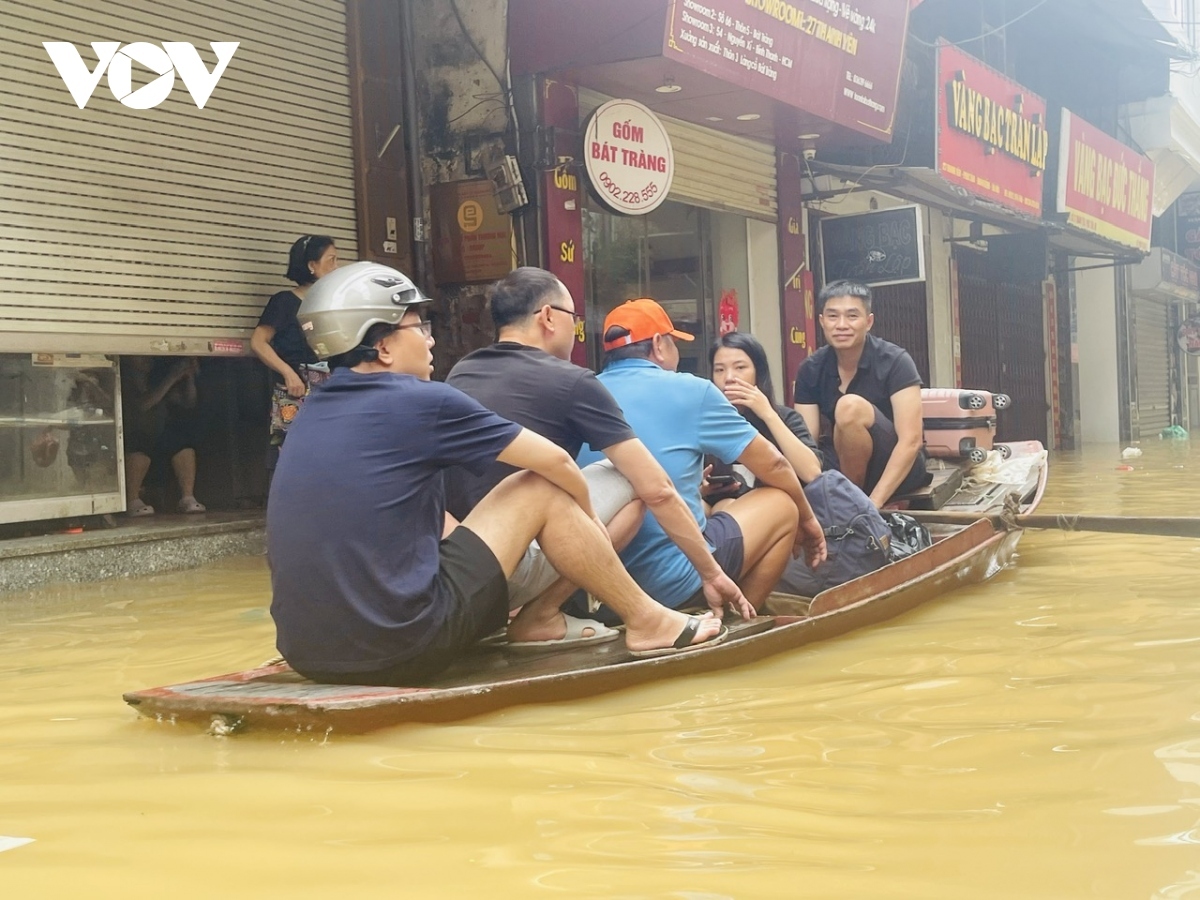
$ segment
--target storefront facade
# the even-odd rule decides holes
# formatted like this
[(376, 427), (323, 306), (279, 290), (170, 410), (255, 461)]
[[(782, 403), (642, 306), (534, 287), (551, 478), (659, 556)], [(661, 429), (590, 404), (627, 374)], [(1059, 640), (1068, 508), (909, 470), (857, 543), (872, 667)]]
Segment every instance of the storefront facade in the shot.
[[(927, 224), (925, 291), (913, 287), (913, 307), (891, 301), (910, 323), (924, 320), (928, 328), (928, 385), (980, 388), (1009, 394), (1015, 402), (998, 418), (1000, 439), (1035, 438), (1052, 447), (1075, 447), (1079, 442), (1128, 440), (1141, 396), (1146, 403), (1147, 429), (1172, 405), (1164, 389), (1162, 352), (1141, 351), (1141, 388), (1133, 316), (1140, 310), (1143, 339), (1150, 333), (1158, 349), (1182, 313), (1141, 305), (1129, 288), (1129, 269), (1148, 254), (1158, 195), (1155, 163), (1072, 112), (1055, 93), (1044, 97), (949, 41), (922, 41), (909, 59), (915, 73), (932, 81), (924, 95), (933, 97), (936, 109), (908, 110), (908, 145), (894, 164), (848, 165), (837, 159), (816, 162), (811, 215), (888, 217), (895, 206), (915, 202)], [(921, 338), (889, 323), (887, 287), (879, 290), (876, 333), (910, 347), (915, 359), (923, 350)]]
[[(863, 20), (844, 19), (841, 10), (806, 16), (821, 25), (820, 37), (793, 21), (744, 2), (689, 3), (660, 0), (650, 3), (615, 2), (599, 18), (593, 4), (568, 2), (551, 6), (518, 0), (509, 5), (512, 68), (537, 80), (539, 122), (554, 145), (541, 178), (542, 252), (547, 265), (570, 288), (586, 318), (575, 359), (584, 365), (600, 365), (603, 318), (617, 303), (649, 295), (663, 303), (677, 325), (698, 338), (683, 349), (680, 369), (707, 375), (709, 346), (723, 330), (752, 331), (767, 349), (777, 386), (786, 383), (815, 341), (811, 268), (803, 220), (801, 172), (804, 147), (865, 132), (871, 141), (890, 138), (908, 8), (906, 0), (871, 2)], [(613, 101), (637, 103), (661, 126), (669, 138), (673, 171), (666, 197), (647, 211), (614, 203), (609, 169), (587, 171), (595, 112)], [(857, 101), (828, 76), (864, 65)], [(618, 145), (621, 139), (604, 132), (597, 139)]]
[[(1052, 443), (1047, 335), (1048, 249), (1042, 213), (1049, 145), (1045, 100), (950, 43), (932, 49), (927, 67), (935, 109), (919, 110), (935, 124), (910, 162), (930, 165), (854, 167), (817, 161), (809, 218), (820, 217), (822, 280), (830, 281), (846, 272), (874, 286), (876, 334), (907, 348), (928, 386), (977, 388), (1009, 394), (1015, 402), (999, 419), (999, 439), (1034, 439)], [(849, 237), (841, 237), (840, 222), (852, 223)]]
[[(603, 358), (599, 332), (607, 312), (626, 299), (647, 296), (660, 301), (679, 328), (697, 336), (696, 342), (681, 348), (680, 370), (707, 375), (707, 349), (723, 329), (753, 330), (757, 319), (778, 319), (780, 293), (777, 279), (757, 279), (751, 292), (750, 260), (769, 261), (769, 271), (776, 272), (777, 192), (774, 152), (770, 146), (744, 138), (740, 139), (669, 117), (658, 118), (667, 137), (673, 170), (664, 201), (645, 214), (631, 215), (608, 203), (594, 190), (585, 193), (583, 211), (585, 301), (588, 312), (588, 362), (598, 368)], [(580, 126), (588, 142), (588, 124), (609, 98), (583, 88), (580, 93)]]
[[(289, 4), (287, 16), (265, 0), (253, 0), (225, 9), (135, 3), (113, 8), (11, 1), (0, 12), (0, 96), (8, 150), (0, 167), (0, 223), (5, 249), (0, 268), (0, 523), (124, 510), (119, 368), (121, 355), (224, 358), (203, 364), (213, 403), (224, 408), (220, 428), (242, 428), (236, 405), (266, 380), (249, 357), (249, 337), (267, 297), (284, 287), (288, 248), (300, 234), (332, 234), (343, 260), (359, 257), (360, 195), (397, 154), (403, 171), (403, 140), (380, 153), (371, 176), (356, 161), (356, 136), (365, 124), (353, 112), (364, 85), (351, 83), (348, 55), (356, 57), (354, 16), (378, 13), (374, 0), (354, 8), (310, 0)], [(406, 205), (391, 220), (401, 226), (400, 240), (373, 248), (372, 256), (411, 262)], [(208, 468), (247, 469), (225, 455)], [(265, 444), (265, 424), (252, 437)]]

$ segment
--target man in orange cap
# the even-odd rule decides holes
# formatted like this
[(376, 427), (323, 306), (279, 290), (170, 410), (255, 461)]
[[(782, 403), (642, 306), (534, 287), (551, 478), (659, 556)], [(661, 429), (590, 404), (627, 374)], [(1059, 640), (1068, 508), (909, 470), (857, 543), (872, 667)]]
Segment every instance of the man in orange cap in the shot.
[[(664, 308), (651, 299), (628, 300), (609, 313), (604, 324), (605, 367), (599, 378), (614, 396), (633, 431), (665, 469), (695, 517), (721, 567), (737, 582), (752, 605), (761, 609), (791, 556), (803, 551), (810, 565), (816, 565), (826, 557), (824, 533), (814, 516), (792, 467), (777, 449), (754, 429), (710, 381), (676, 371), (679, 360), (677, 340), (692, 341), (694, 337), (675, 328)], [(674, 608), (689, 604), (701, 586), (699, 574), (650, 516), (620, 556), (639, 586), (662, 604)], [(727, 510), (706, 517), (700, 493), (706, 454), (728, 463), (739, 462), (764, 486), (733, 502)], [(600, 456), (588, 446), (579, 456), (581, 466), (596, 461)]]
[[(640, 526), (644, 512), (656, 519), (701, 575), (708, 606), (723, 615), (727, 608), (748, 618), (752, 612), (740, 589), (718, 566), (687, 504), (673, 488), (669, 477), (629, 427), (615, 401), (591, 371), (569, 362), (575, 339), (576, 304), (564, 284), (551, 273), (541, 268), (519, 267), (494, 284), (489, 292), (489, 309), (497, 331), (497, 343), (467, 355), (455, 365), (446, 381), (497, 414), (550, 440), (574, 457), (586, 443), (608, 458), (583, 470), (596, 515), (607, 527), (616, 547), (624, 546)], [(598, 621), (566, 615), (560, 609), (576, 588), (557, 574), (535, 541), (509, 582), (509, 607), (522, 610), (507, 628), (510, 646), (568, 646), (617, 635)], [(498, 461), (477, 474), (458, 466), (445, 470), (446, 510), (458, 521), (464, 520), (485, 496), (516, 470)]]

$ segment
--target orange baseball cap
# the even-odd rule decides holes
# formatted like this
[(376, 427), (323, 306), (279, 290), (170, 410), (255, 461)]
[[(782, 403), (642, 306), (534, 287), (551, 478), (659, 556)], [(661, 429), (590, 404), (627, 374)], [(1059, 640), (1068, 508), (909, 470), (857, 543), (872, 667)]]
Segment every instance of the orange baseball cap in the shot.
[(643, 298), (628, 301), (612, 310), (605, 319), (602, 331), (606, 334), (611, 327), (616, 326), (626, 329), (629, 334), (612, 341), (604, 341), (604, 347), (606, 351), (653, 338), (657, 335), (670, 335), (678, 340), (691, 341), (695, 339), (693, 335), (675, 329), (671, 319), (661, 305), (651, 299)]

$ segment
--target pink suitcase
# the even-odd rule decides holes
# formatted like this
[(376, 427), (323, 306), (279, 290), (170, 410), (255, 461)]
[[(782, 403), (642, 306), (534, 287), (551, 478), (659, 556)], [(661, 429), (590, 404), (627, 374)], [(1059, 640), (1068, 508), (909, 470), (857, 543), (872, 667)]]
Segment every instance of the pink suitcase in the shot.
[[(989, 450), (993, 449), (996, 426), (996, 412), (1007, 408), (1011, 403), (1009, 396), (980, 390), (932, 388), (921, 390), (924, 425), (926, 454), (934, 458), (967, 459), (976, 463), (984, 461)], [(1007, 445), (998, 445), (997, 449), (1007, 458)]]

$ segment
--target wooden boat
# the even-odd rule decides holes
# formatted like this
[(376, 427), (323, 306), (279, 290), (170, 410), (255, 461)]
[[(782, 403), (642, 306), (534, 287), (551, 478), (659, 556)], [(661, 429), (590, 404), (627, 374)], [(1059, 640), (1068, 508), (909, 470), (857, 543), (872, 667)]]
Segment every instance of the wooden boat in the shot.
[(944, 510), (977, 513), (982, 517), (968, 526), (931, 526), (935, 544), (921, 552), (809, 599), (773, 594), (768, 613), (748, 622), (731, 623), (729, 637), (721, 644), (661, 658), (634, 659), (619, 640), (586, 648), (536, 655), (514, 654), (499, 648), (483, 648), (428, 686), (402, 688), (314, 684), (302, 678), (284, 664), (268, 665), (252, 670), (127, 693), (123, 698), (144, 716), (171, 722), (196, 722), (220, 734), (250, 728), (349, 733), (368, 731), (405, 722), (454, 720), (513, 705), (579, 698), (659, 679), (738, 666), (891, 619), (959, 586), (988, 579), (1011, 561), (1022, 531), (993, 523), (1006, 501), (1027, 514), (1040, 502), (1048, 475), (1041, 443), (1011, 444), (1014, 459), (1028, 459), (1028, 473), (1021, 485), (987, 484), (962, 487), (943, 506)]

